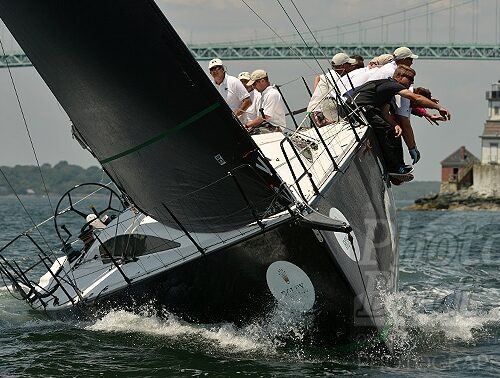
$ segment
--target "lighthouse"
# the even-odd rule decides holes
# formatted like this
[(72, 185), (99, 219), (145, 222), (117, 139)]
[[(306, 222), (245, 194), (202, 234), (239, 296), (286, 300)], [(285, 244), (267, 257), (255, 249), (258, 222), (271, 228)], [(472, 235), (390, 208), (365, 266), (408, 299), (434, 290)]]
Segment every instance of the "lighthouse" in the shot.
[(486, 91), (486, 99), (488, 103), (488, 117), (484, 125), (483, 134), (480, 136), (481, 140), (481, 165), (474, 167), (474, 171), (473, 186), (476, 191), (485, 194), (495, 196), (500, 196), (500, 153), (499, 149), (500, 141), (500, 80), (492, 84), (491, 91)]
[(485, 124), (483, 133), (480, 137), (482, 141), (481, 156), (481, 164), (500, 164), (499, 144), (500, 142), (500, 80), (496, 83), (492, 84), (492, 90), (486, 92), (486, 99), (488, 102), (488, 118)]

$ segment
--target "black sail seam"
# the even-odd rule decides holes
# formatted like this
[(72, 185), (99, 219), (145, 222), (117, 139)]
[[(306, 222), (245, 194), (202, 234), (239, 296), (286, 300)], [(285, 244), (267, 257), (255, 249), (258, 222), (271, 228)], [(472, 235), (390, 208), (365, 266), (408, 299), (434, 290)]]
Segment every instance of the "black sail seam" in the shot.
[(170, 134), (190, 125), (201, 118), (219, 107), (221, 103), (217, 103), (213, 104), (199, 112), (175, 126), (168, 130), (140, 144), (108, 158), (104, 159), (100, 161), (101, 164), (105, 164), (130, 154), (161, 140), (168, 136)]

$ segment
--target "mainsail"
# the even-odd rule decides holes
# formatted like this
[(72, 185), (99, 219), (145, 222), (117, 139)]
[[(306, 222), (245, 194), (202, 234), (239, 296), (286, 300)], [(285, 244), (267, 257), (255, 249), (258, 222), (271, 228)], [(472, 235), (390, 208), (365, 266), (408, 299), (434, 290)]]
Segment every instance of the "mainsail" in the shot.
[(162, 222), (175, 226), (171, 213), (189, 231), (224, 231), (253, 222), (256, 217), (279, 210), (281, 206), (271, 206), (281, 181), (246, 132), (239, 124), (204, 72), (153, 0), (42, 0), (0, 0), (0, 16), (67, 113), (81, 137), (114, 181), (131, 199), (138, 208)]

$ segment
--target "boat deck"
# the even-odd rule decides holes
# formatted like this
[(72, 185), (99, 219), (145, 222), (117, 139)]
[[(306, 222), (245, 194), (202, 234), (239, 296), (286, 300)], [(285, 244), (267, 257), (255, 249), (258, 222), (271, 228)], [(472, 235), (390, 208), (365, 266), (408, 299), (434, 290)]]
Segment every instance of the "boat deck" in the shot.
[[(253, 138), (280, 176), (292, 189), (297, 198), (303, 197), (308, 203), (316, 195), (313, 184), (319, 189), (340, 169), (352, 152), (358, 140), (362, 139), (367, 130), (367, 126), (361, 125), (354, 128), (345, 120), (316, 129), (312, 128), (300, 128), (288, 137), (282, 133), (272, 133), (255, 135)], [(317, 129), (321, 135), (321, 139), (318, 134)]]

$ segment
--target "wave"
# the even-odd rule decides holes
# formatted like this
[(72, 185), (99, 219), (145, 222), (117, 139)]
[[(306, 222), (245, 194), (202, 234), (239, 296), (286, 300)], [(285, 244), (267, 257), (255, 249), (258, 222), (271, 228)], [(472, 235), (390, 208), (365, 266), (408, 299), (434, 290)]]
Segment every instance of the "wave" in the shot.
[(462, 292), (449, 294), (436, 301), (429, 303), (427, 295), (425, 302), (409, 293), (401, 292), (385, 296), (385, 304), (387, 308), (390, 326), (389, 339), (394, 347), (396, 353), (405, 356), (417, 355), (432, 350), (444, 350), (451, 345), (472, 345), (481, 339), (489, 337), (493, 333), (497, 333), (500, 325), (500, 306), (486, 309), (476, 302), (468, 292)]
[(262, 338), (261, 330), (254, 324), (240, 328), (230, 323), (203, 325), (185, 322), (174, 315), (165, 311), (160, 316), (154, 315), (147, 309), (137, 313), (121, 310), (111, 311), (94, 323), (85, 327), (85, 330), (111, 332), (138, 333), (155, 336), (165, 337), (182, 342), (188, 341), (190, 346), (195, 342), (203, 344), (207, 342), (224, 350), (237, 353), (244, 352), (272, 352), (274, 349), (273, 344)]
[[(247, 353), (258, 352), (259, 354), (274, 355), (291, 352), (296, 356), (296, 352), (301, 348), (303, 357), (307, 360), (318, 360), (308, 350), (312, 346), (301, 343), (308, 328), (314, 322), (311, 317), (285, 312), (277, 307), (274, 312), (242, 328), (230, 323), (214, 324), (195, 324), (186, 322), (171, 314), (166, 312), (158, 316), (147, 310), (137, 313), (120, 310), (112, 311), (85, 328), (92, 331), (135, 333), (164, 337), (177, 341), (192, 348), (194, 344), (207, 345), (225, 353)], [(423, 353), (433, 350), (444, 350), (451, 345), (464, 345), (472, 344), (493, 333), (497, 333), (500, 325), (500, 307), (494, 307), (488, 310), (482, 310), (474, 303), (471, 308), (450, 306), (449, 296), (444, 291), (437, 290), (441, 298), (440, 304), (430, 308), (428, 302), (425, 307), (421, 298), (415, 297), (413, 292), (403, 292), (387, 295), (385, 299), (390, 327), (388, 335), (389, 341), (394, 347), (395, 355), (408, 358), (417, 357)], [(295, 344), (292, 352), (288, 347)], [(293, 343), (287, 343), (291, 338)]]
[[(154, 306), (146, 306), (135, 312), (120, 310), (114, 310), (91, 322), (81, 323), (74, 321), (57, 321), (48, 319), (42, 314), (30, 311), (28, 305), (11, 297), (6, 287), (0, 287), (0, 329), (31, 329), (78, 328), (93, 332), (132, 333), (164, 338), (181, 349), (195, 350), (204, 353), (208, 350), (214, 353), (231, 355), (238, 354), (250, 355), (255, 354), (282, 358), (297, 357), (302, 361), (317, 362), (326, 359), (330, 361), (334, 354), (326, 356), (304, 341), (309, 327), (314, 325), (312, 315), (291, 313), (277, 307), (273, 312), (250, 324), (241, 327), (231, 323), (207, 324), (190, 323), (166, 311), (160, 314), (153, 312)], [(421, 288), (408, 287), (405, 291), (384, 296), (389, 327), (388, 340), (393, 346), (396, 356), (413, 360), (430, 351), (446, 350), (455, 345), (463, 346), (472, 345), (492, 336), (497, 337), (500, 333), (500, 307), (487, 305), (484, 297), (500, 297), (500, 289), (490, 288), (476, 297), (466, 292), (454, 293), (446, 289), (433, 287)]]

